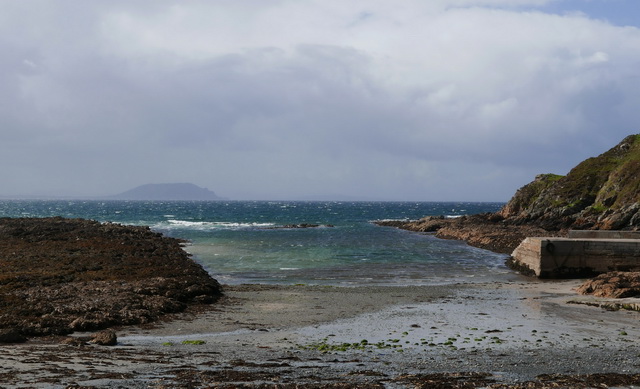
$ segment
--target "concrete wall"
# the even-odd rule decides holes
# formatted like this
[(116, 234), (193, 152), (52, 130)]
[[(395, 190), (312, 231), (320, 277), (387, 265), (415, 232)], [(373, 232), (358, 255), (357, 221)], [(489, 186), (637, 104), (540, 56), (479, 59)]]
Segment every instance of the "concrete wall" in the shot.
[(640, 239), (640, 231), (630, 231), (608, 230), (570, 230), (568, 233), (568, 238), (575, 239)]
[(537, 238), (526, 238), (516, 249), (512, 254), (513, 267), (529, 269), (532, 273), (541, 278), (551, 278), (574, 277), (584, 275), (590, 275), (618, 270), (623, 271), (640, 271), (640, 239), (580, 239), (558, 238)]

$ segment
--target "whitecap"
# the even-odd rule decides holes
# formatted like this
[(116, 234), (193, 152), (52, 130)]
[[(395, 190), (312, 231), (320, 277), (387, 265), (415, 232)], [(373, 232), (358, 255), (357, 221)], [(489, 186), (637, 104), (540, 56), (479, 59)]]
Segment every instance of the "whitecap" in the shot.
[(274, 225), (273, 223), (241, 222), (219, 222), (199, 221), (177, 220), (174, 219), (166, 221), (169, 223), (169, 228), (184, 229), (203, 230), (226, 229), (260, 228), (270, 227)]
[(403, 218), (401, 219), (382, 219), (368, 220), (369, 223), (384, 222), (408, 222), (412, 220), (408, 218)]

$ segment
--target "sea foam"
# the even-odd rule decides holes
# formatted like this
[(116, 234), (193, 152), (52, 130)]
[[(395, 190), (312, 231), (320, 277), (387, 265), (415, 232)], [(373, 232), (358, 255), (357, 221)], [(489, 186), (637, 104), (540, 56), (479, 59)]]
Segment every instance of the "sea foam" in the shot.
[(180, 229), (203, 230), (230, 229), (257, 228), (265, 228), (274, 226), (274, 223), (262, 223), (252, 222), (248, 223), (238, 222), (217, 222), (199, 221), (177, 220), (168, 220), (169, 228)]

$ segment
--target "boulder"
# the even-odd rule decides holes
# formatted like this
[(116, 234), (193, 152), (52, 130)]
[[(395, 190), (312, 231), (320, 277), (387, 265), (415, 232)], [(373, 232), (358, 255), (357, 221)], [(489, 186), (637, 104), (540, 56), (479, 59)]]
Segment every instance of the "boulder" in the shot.
[(583, 283), (578, 289), (578, 293), (585, 295), (592, 295), (597, 297), (616, 298), (623, 298), (640, 296), (640, 272), (609, 272), (598, 276)]
[(108, 346), (112, 346), (117, 344), (117, 338), (116, 333), (112, 330), (104, 330), (94, 334), (89, 342), (94, 344)]

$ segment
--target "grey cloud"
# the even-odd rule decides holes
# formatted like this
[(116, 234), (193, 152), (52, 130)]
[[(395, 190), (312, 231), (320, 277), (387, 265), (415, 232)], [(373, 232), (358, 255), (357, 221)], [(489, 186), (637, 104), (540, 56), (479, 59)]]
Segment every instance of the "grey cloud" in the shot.
[[(229, 197), (268, 194), (275, 197), (328, 193), (395, 199), (430, 200), (502, 200), (540, 172), (563, 173), (582, 159), (606, 150), (628, 133), (637, 131), (640, 74), (637, 69), (640, 32), (568, 17), (483, 9), (481, 5), (501, 6), (502, 1), (458, 2), (459, 6), (476, 6), (434, 14), (429, 22), (404, 20), (399, 25), (417, 23), (407, 30), (421, 35), (407, 37), (392, 29), (379, 32), (370, 39), (389, 38), (389, 42), (403, 42), (403, 48), (354, 38), (365, 26), (351, 25), (343, 40), (274, 40), (268, 45), (258, 39), (261, 31), (248, 31), (260, 45), (236, 47), (225, 52), (206, 45), (198, 48), (212, 52), (179, 51), (180, 44), (147, 47), (141, 35), (154, 33), (148, 19), (161, 20), (175, 2), (165, 1), (148, 9), (117, 1), (109, 6), (83, 5), (67, 28), (62, 22), (63, 10), (48, 9), (31, 17), (42, 25), (38, 34), (3, 19), (0, 31), (13, 37), (0, 41), (0, 79), (6, 87), (0, 90), (0, 115), (2, 119), (0, 161), (14, 170), (0, 174), (0, 178), (13, 186), (5, 191), (95, 194), (115, 193), (146, 182), (191, 181)], [(117, 13), (140, 19), (140, 36), (132, 36), (133, 43), (110, 41), (100, 22)], [(385, 17), (373, 9), (361, 24)], [(484, 31), (480, 27), (495, 24), (507, 30)], [(344, 20), (362, 19), (363, 8)], [(299, 31), (304, 37), (322, 36), (313, 31)], [(510, 39), (513, 26), (524, 38)], [(190, 6), (181, 3), (181, 12), (191, 16)], [(273, 2), (271, 12), (290, 2)], [(203, 41), (213, 33), (202, 26)], [(194, 37), (201, 31), (182, 26)]]

